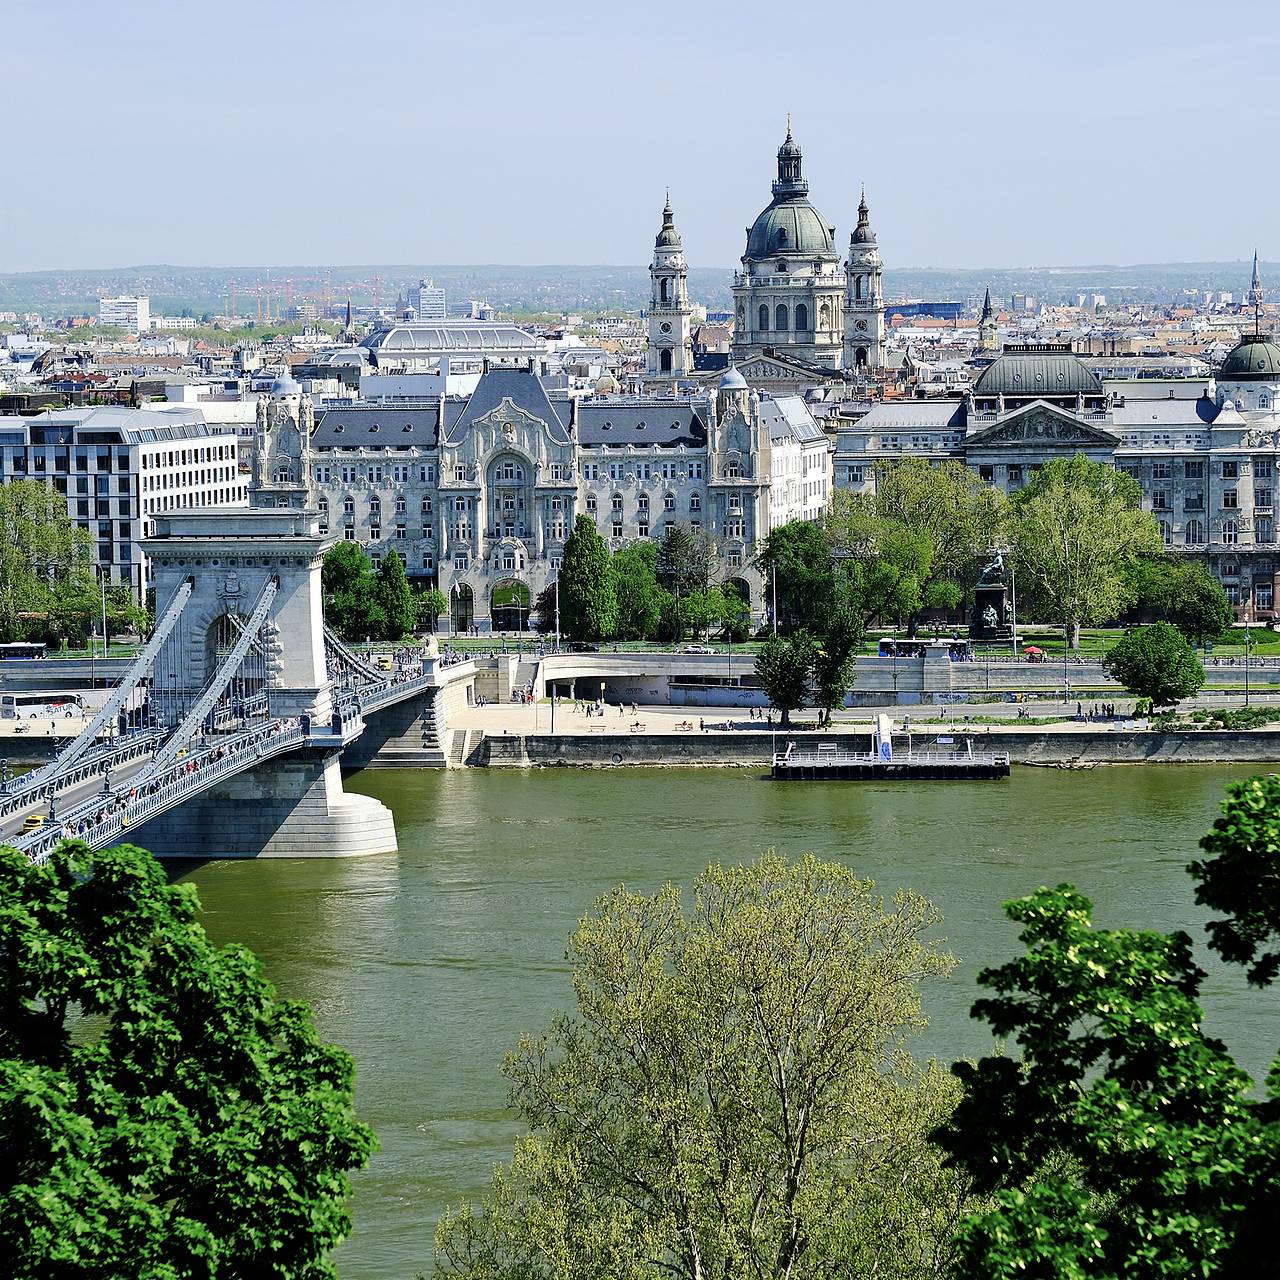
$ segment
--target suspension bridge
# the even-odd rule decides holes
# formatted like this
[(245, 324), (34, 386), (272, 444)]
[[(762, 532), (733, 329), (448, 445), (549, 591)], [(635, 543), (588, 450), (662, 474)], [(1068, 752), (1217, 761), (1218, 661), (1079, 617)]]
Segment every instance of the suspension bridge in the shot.
[(156, 583), (157, 622), (149, 639), (91, 722), (44, 767), (0, 783), (0, 839), (39, 863), (70, 838), (98, 849), (128, 839), (161, 854), (192, 856), (339, 856), (396, 849), (391, 813), (376, 800), (343, 792), (340, 767), (341, 751), (365, 731), (368, 716), (411, 699), (422, 699), (428, 717), (439, 683), (435, 650), (403, 650), (385, 670), (346, 645), (323, 624), (319, 578), (327, 536), (320, 534), (315, 511), (284, 506), (228, 513), (190, 512), (156, 516), (156, 532), (147, 544)]

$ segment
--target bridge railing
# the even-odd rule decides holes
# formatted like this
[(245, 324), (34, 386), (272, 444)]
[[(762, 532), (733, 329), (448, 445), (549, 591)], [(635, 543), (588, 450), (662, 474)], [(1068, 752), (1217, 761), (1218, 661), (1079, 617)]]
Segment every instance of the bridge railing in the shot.
[(0, 793), (0, 820), (35, 803), (53, 798), (72, 787), (96, 777), (103, 776), (110, 770), (152, 754), (168, 733), (162, 729), (148, 729), (135, 732), (107, 744), (103, 744), (84, 756), (72, 766), (55, 775), (48, 775), (41, 769), (7, 783)]
[(151, 775), (130, 781), (127, 787), (88, 799), (55, 821), (48, 822), (37, 831), (13, 840), (14, 847), (26, 852), (33, 862), (43, 863), (64, 839), (80, 839), (96, 850), (119, 841), (130, 827), (139, 826), (162, 812), (261, 761), (304, 744), (305, 735), (300, 721), (291, 720), (257, 728), (211, 743)]

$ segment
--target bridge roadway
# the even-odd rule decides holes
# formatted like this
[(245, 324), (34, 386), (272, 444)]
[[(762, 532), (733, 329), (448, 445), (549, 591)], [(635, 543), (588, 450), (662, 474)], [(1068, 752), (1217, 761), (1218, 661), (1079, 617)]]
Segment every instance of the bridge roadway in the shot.
[[(95, 850), (114, 844), (145, 823), (223, 781), (276, 756), (302, 749), (339, 750), (365, 730), (364, 716), (438, 687), (433, 663), (428, 669), (402, 669), (385, 680), (362, 680), (335, 691), (333, 720), (322, 725), (281, 718), (227, 733), (211, 734), (191, 743), (174, 762), (157, 768), (154, 757), (169, 735), (163, 730), (148, 731), (96, 749), (68, 771), (38, 770), (10, 784), (8, 797), (0, 793), (0, 841), (25, 852), (33, 862), (43, 863), (64, 839), (79, 839)], [(52, 798), (56, 816), (26, 834), (20, 831), (25, 818)]]

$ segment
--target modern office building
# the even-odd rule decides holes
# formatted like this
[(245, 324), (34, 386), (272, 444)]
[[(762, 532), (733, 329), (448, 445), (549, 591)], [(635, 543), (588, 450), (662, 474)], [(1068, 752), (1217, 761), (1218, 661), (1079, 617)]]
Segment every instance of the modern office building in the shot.
[(149, 298), (144, 296), (134, 297), (121, 296), (113, 298), (99, 298), (99, 324), (105, 326), (120, 327), (132, 333), (146, 333), (151, 327), (150, 319)]
[(414, 318), (419, 321), (433, 321), (444, 320), (446, 316), (446, 298), (444, 289), (435, 288), (431, 281), (422, 280), (410, 289), (408, 303), (414, 313)]
[(26, 478), (43, 481), (65, 497), (69, 516), (94, 537), (98, 565), (112, 581), (129, 583), (141, 600), (149, 584), (148, 565), (139, 543), (150, 531), (152, 513), (192, 507), (237, 507), (246, 502), (247, 480), (238, 469), (236, 436), (232, 430), (207, 426), (199, 409), (184, 407), (129, 408), (112, 406), (48, 411), (34, 417), (0, 417), (0, 484)]

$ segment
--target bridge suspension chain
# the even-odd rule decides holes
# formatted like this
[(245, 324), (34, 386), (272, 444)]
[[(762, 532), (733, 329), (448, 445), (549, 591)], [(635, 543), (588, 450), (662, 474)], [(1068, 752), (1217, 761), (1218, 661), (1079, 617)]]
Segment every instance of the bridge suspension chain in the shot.
[(248, 621), (195, 702), (155, 756), (150, 773), (163, 769), (175, 759), (179, 750), (195, 736), (237, 673), (268, 615), (279, 586), (278, 578), (273, 577), (265, 583)]
[(182, 615), (193, 590), (193, 578), (187, 577), (174, 593), (164, 614), (141, 652), (134, 660), (97, 715), (78, 737), (65, 747), (54, 760), (40, 771), (40, 777), (51, 777), (70, 769), (92, 745), (104, 728), (115, 719), (141, 681), (151, 673), (157, 655)]

